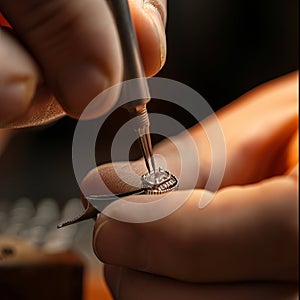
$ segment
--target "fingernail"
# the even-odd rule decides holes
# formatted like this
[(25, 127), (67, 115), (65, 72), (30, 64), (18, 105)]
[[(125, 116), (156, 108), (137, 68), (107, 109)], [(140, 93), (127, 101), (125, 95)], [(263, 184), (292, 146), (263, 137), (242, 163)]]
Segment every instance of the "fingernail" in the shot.
[(147, 249), (145, 241), (142, 235), (137, 229), (135, 225), (114, 220), (109, 219), (103, 221), (96, 230), (94, 236), (94, 249), (95, 253), (100, 260), (108, 264), (131, 267), (140, 270), (144, 270), (146, 266)]
[(144, 5), (144, 9), (149, 13), (147, 14), (151, 17), (154, 27), (155, 27), (159, 42), (160, 60), (160, 68), (163, 66), (166, 60), (166, 56), (167, 48), (166, 42), (165, 27), (163, 18), (164, 18), (162, 11), (163, 10), (158, 8), (161, 7), (157, 5), (157, 1), (145, 1)]
[(28, 106), (30, 100), (33, 95), (28, 90), (28, 83), (20, 81), (15, 81), (17, 82), (0, 83), (0, 118), (1, 122), (11, 121), (25, 112)]
[[(86, 61), (78, 62), (64, 67), (58, 74), (58, 97), (65, 111), (74, 117), (79, 118), (81, 114), (90, 102), (109, 86), (109, 78), (97, 65)], [(94, 117), (102, 114), (107, 105), (111, 106), (115, 103), (110, 104), (108, 99), (108, 103), (101, 103), (94, 107)]]

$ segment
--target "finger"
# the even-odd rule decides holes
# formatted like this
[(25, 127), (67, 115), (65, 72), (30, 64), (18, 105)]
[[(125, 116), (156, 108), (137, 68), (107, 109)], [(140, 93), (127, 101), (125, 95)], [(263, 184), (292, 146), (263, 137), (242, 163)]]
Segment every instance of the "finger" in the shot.
[[(112, 193), (117, 194), (135, 190), (141, 187), (141, 176), (148, 172), (146, 168), (144, 160), (141, 159), (136, 161), (108, 163), (91, 170), (83, 180), (80, 187), (85, 196), (92, 195), (92, 194), (97, 195)], [(178, 189), (182, 190), (195, 188), (195, 182), (198, 180), (192, 180), (191, 175), (197, 173), (197, 164), (193, 161), (193, 157), (188, 155), (183, 159), (181, 159), (179, 151), (173, 143), (167, 141), (159, 144), (159, 151), (154, 151), (155, 153), (154, 158), (157, 166), (161, 167), (175, 175), (179, 180), (179, 184)], [(189, 139), (186, 143), (185, 139), (180, 137), (179, 141), (177, 142), (182, 144), (181, 148), (182, 148), (190, 143)], [(182, 171), (182, 162), (184, 162), (184, 168), (185, 172)], [(201, 170), (205, 169), (202, 163)]]
[[(222, 128), (226, 150), (226, 168), (221, 187), (237, 184), (245, 184), (254, 183), (266, 178), (283, 174), (294, 165), (298, 158), (298, 151), (295, 151), (296, 147), (289, 147), (297, 140), (293, 137), (298, 129), (298, 72), (294, 72), (262, 85), (246, 94), (216, 113), (219, 124), (216, 124), (216, 117), (209, 117), (174, 139), (185, 146), (185, 140), (190, 134), (198, 148), (198, 154), (201, 166), (197, 188), (204, 188), (211, 171), (213, 162), (218, 169), (218, 158), (212, 157), (212, 152), (219, 150), (212, 147), (210, 140), (215, 138), (219, 133), (214, 134), (214, 127)], [(165, 141), (155, 147), (154, 151), (159, 154), (172, 161), (172, 165), (175, 170), (180, 168), (181, 159), (180, 155), (189, 156), (185, 154), (191, 151), (186, 145), (184, 154), (176, 153), (174, 145)], [(190, 162), (191, 168), (197, 158), (190, 156)], [(209, 131), (211, 136), (206, 136)], [(221, 139), (218, 143), (224, 143)]]
[(166, 12), (166, 0), (130, 0), (129, 2), (133, 19), (135, 25), (141, 53), (144, 62), (145, 72), (147, 76), (153, 76), (159, 71), (164, 64), (166, 59), (166, 38), (165, 34)]
[(36, 64), (31, 57), (10, 30), (0, 29), (0, 108), (0, 128), (15, 128), (40, 125), (47, 123), (65, 115), (61, 107), (43, 83), (40, 82), (40, 73)]
[(141, 299), (148, 300), (152, 299), (161, 300), (169, 299), (178, 300), (183, 300), (187, 299), (194, 300), (202, 299), (209, 300), (229, 299), (234, 300), (250, 300), (254, 299), (259, 300), (297, 300), (297, 288), (296, 284), (262, 283), (258, 283), (216, 284), (194, 284), (182, 282), (159, 276), (154, 276), (150, 274), (113, 266), (109, 265), (105, 265), (105, 277), (109, 287), (115, 299), (129, 300)]
[[(288, 153), (286, 150), (294, 134), (298, 127), (298, 72), (294, 72), (267, 83), (251, 91), (243, 96), (237, 101), (217, 113), (221, 124), (224, 135), (227, 150), (226, 167), (225, 174), (223, 179), (222, 186), (226, 186), (234, 184), (247, 184), (257, 182), (263, 179), (277, 175), (284, 174), (290, 166)], [(204, 151), (203, 156), (209, 157), (209, 151)], [(199, 137), (201, 140), (201, 133)], [(200, 143), (199, 139), (196, 140)]]
[(25, 50), (7, 30), (0, 29), (0, 109), (0, 126), (17, 118), (26, 112), (35, 93), (39, 75), (37, 66)]
[[(203, 195), (203, 191), (195, 190), (185, 204), (167, 217), (154, 222), (146, 223), (128, 223), (119, 221), (103, 216), (98, 219), (95, 229), (94, 238), (94, 248), (99, 259), (109, 264), (124, 266), (185, 281), (200, 282), (246, 281), (257, 280), (295, 280), (297, 276), (297, 223), (298, 187), (296, 178), (287, 176), (270, 179), (257, 184), (241, 187), (229, 187), (219, 191), (212, 200), (210, 204), (203, 209), (199, 209), (199, 200)], [(134, 202), (150, 201), (155, 198), (147, 196), (134, 196)], [(172, 192), (172, 198), (175, 203), (184, 194), (180, 192)], [(129, 219), (132, 212), (122, 210), (123, 214)], [(124, 206), (124, 200), (120, 205)]]
[[(222, 120), (222, 126), (226, 136), (228, 148), (227, 168), (223, 183), (224, 185), (256, 182), (262, 179), (277, 175), (284, 174), (290, 167), (289, 162), (289, 157), (286, 151), (298, 126), (298, 72), (295, 72), (272, 81), (247, 94), (237, 103), (233, 104), (231, 112), (227, 112), (225, 108), (219, 115)], [(234, 134), (232, 132), (232, 127), (236, 127)], [(247, 168), (247, 172), (243, 171)]]
[(1, 1), (0, 8), (6, 18), (29, 49), (39, 64), (47, 83), (56, 96), (61, 102), (65, 110), (73, 116), (78, 117), (87, 104), (91, 100), (103, 90), (120, 79), (122, 69), (121, 64), (120, 49), (117, 38), (117, 32), (107, 5), (105, 1), (66, 1), (56, 0), (51, 2), (42, 0), (25, 1)]
[[(34, 56), (41, 67), (47, 83), (56, 97), (61, 103), (66, 112), (75, 117), (79, 117), (81, 113), (88, 103), (102, 91), (118, 82), (122, 79), (122, 64), (120, 47), (116, 28), (113, 19), (106, 2), (93, 0), (85, 1), (66, 1), (56, 0), (51, 2), (42, 0), (20, 1), (6, 1), (1, 1), (0, 9)], [(145, 49), (149, 46), (157, 51), (159, 38), (156, 27), (150, 22), (152, 15), (147, 13), (148, 19), (144, 22), (136, 21), (137, 24), (141, 24), (140, 34), (149, 35), (149, 39), (144, 39), (149, 44), (140, 47)], [(116, 100), (115, 95), (101, 103), (95, 114), (100, 114), (105, 112), (113, 106)], [(145, 15), (144, 5), (139, 5), (135, 11), (135, 19)], [(147, 64), (154, 64), (156, 60), (150, 59)], [(153, 70), (153, 66), (149, 66), (145, 69)], [(154, 14), (159, 12), (152, 9)], [(147, 29), (151, 30), (145, 33)]]

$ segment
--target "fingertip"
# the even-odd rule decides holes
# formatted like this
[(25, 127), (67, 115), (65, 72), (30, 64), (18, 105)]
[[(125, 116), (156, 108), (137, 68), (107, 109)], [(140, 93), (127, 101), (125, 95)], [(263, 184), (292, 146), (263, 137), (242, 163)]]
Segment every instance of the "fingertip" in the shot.
[(84, 194), (87, 195), (96, 194), (100, 195), (107, 194), (117, 194), (121, 193), (135, 190), (140, 188), (141, 182), (141, 175), (145, 174), (146, 170), (143, 161), (136, 161), (131, 163), (125, 162), (121, 162), (111, 163), (105, 164), (91, 170), (83, 180), (81, 184), (81, 188)]
[(118, 93), (113, 91), (109, 92), (106, 97), (101, 97), (101, 93), (109, 88), (120, 80), (120, 75), (116, 74), (110, 74), (96, 64), (87, 61), (73, 63), (63, 68), (58, 75), (56, 93), (56, 95), (66, 113), (73, 118), (79, 119), (89, 104), (94, 106), (86, 113), (84, 118), (93, 118), (101, 116), (111, 109), (116, 104)]
[(96, 256), (100, 261), (104, 261), (105, 259), (102, 254), (102, 245), (99, 241), (101, 238), (101, 232), (102, 228), (106, 225), (106, 223), (111, 221), (111, 220), (101, 213), (101, 214), (98, 215), (96, 220), (93, 232), (93, 242), (92, 240), (93, 248), (94, 252)]
[(122, 222), (108, 218), (104, 218), (102, 221), (98, 222), (94, 232), (93, 246), (96, 256), (102, 261), (109, 264), (131, 267), (138, 270), (145, 270), (147, 266), (147, 260), (148, 248), (146, 245), (146, 241), (143, 235), (134, 224)]
[(26, 82), (12, 82), (10, 83), (5, 83), (0, 84), (0, 123), (3, 127), (5, 123), (12, 121), (24, 113), (28, 107), (30, 100), (33, 95), (28, 87)]
[(135, 26), (141, 53), (143, 59), (146, 76), (153, 76), (161, 69), (165, 62), (166, 58), (166, 46), (165, 23), (165, 6), (159, 3), (161, 1), (130, 1), (130, 9)]
[(27, 54), (25, 49), (18, 43), (11, 33), (1, 30), (0, 33), (1, 41), (3, 41), (0, 46), (0, 59), (1, 63), (0, 84), (0, 126), (4, 127), (12, 121), (23, 115), (27, 110), (33, 97), (34, 97), (39, 76), (37, 67), (31, 57)]
[[(10, 16), (9, 21), (41, 67), (47, 85), (64, 110), (72, 117), (79, 118), (87, 106), (104, 91), (121, 81), (123, 75), (121, 49), (117, 37), (117, 31), (106, 1), (86, 0), (88, 1), (52, 1), (49, 5), (49, 1), (42, 1), (38, 10), (33, 10), (31, 1), (24, 2), (14, 5), (9, 1), (4, 3), (2, 10)], [(113, 92), (106, 98), (96, 102), (85, 118), (94, 118), (102, 115), (112, 108), (117, 99), (118, 93)]]

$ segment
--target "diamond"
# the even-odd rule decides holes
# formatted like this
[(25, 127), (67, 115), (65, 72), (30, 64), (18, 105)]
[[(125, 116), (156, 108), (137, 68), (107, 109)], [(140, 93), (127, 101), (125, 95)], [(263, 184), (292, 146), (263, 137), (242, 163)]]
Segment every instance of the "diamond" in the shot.
[(146, 174), (141, 177), (142, 181), (142, 186), (145, 190), (146, 195), (147, 194), (159, 194), (168, 192), (173, 190), (177, 188), (178, 186), (178, 181), (176, 177), (174, 175), (167, 171), (161, 168), (157, 170)]

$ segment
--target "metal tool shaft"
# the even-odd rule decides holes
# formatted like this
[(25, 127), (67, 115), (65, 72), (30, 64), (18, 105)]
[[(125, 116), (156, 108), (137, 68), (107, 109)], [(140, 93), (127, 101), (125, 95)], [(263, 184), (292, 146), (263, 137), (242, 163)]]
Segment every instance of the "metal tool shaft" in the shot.
[(111, 9), (117, 26), (122, 49), (124, 69), (124, 80), (139, 78), (140, 79), (137, 83), (136, 88), (140, 89), (142, 95), (146, 95), (148, 96), (141, 99), (131, 101), (122, 106), (128, 110), (132, 117), (136, 117), (135, 130), (138, 135), (140, 147), (142, 151), (146, 166), (149, 173), (155, 170), (155, 166), (153, 156), (152, 146), (149, 128), (150, 124), (147, 111), (146, 105), (150, 100), (150, 96), (149, 89), (146, 78), (134, 26), (132, 20), (127, 0), (110, 0)]

